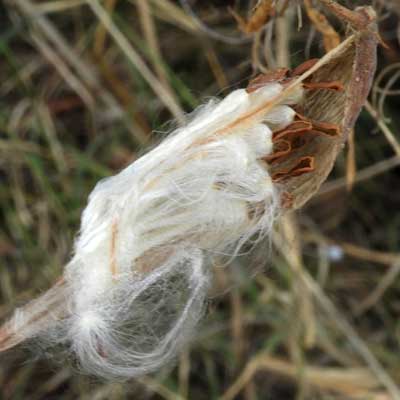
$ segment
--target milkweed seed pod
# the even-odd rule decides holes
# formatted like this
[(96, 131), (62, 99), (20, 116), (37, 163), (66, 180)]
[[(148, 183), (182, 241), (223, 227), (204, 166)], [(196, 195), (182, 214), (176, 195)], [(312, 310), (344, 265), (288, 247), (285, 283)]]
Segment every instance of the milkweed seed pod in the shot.
[[(349, 135), (362, 108), (371, 86), (376, 66), (376, 50), (378, 38), (374, 12), (370, 7), (358, 9), (358, 13), (368, 21), (367, 29), (359, 33), (354, 42), (347, 46), (303, 81), (306, 90), (303, 99), (298, 105), (300, 112), (295, 123), (286, 128), (286, 135), (281, 133), (280, 137), (276, 139), (276, 146), (288, 150), (286, 155), (270, 165), (271, 175), (279, 180), (278, 185), (283, 193), (287, 194), (288, 208), (299, 208), (315, 194), (332, 169), (337, 156), (343, 147)], [(315, 64), (315, 60), (305, 64), (293, 73), (298, 74), (304, 71), (304, 67), (310, 67), (310, 72)], [(285, 139), (290, 145), (285, 145)]]
[(221, 254), (235, 256), (245, 243), (253, 243), (270, 234), (277, 216), (286, 210), (299, 207), (310, 198), (327, 176), (367, 96), (375, 66), (376, 31), (370, 8), (359, 11), (371, 17), (369, 27), (351, 36), (337, 48), (320, 60), (306, 63), (292, 71), (281, 69), (255, 78), (246, 89), (235, 90), (221, 101), (212, 100), (195, 111), (187, 125), (175, 131), (156, 147), (115, 176), (98, 182), (83, 213), (80, 233), (76, 241), (74, 256), (65, 269), (65, 274), (51, 290), (16, 312), (14, 316), (0, 331), (0, 350), (5, 350), (29, 338), (44, 337), (48, 345), (61, 345), (72, 354), (84, 371), (107, 378), (123, 378), (137, 376), (156, 370), (176, 355), (183, 345), (194, 336), (194, 329), (203, 312), (213, 261)]

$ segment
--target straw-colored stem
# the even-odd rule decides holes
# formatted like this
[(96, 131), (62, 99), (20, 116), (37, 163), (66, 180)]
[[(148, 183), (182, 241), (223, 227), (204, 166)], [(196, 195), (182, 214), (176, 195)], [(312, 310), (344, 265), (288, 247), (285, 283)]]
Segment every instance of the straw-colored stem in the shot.
[(147, 66), (137, 51), (133, 48), (126, 38), (117, 27), (104, 9), (97, 0), (86, 0), (94, 13), (102, 23), (112, 37), (129, 60), (138, 70), (144, 79), (174, 116), (180, 123), (184, 123), (185, 120), (183, 112), (181, 108), (170, 94), (164, 87), (157, 78)]

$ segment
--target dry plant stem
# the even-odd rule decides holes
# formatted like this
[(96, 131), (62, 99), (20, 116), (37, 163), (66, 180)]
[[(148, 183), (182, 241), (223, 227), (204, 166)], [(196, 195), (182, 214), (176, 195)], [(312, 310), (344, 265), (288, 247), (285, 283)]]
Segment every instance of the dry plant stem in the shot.
[(245, 20), (231, 8), (229, 10), (237, 22), (240, 30), (245, 33), (254, 33), (260, 30), (265, 24), (274, 12), (273, 0), (260, 0), (256, 6), (252, 14), (248, 20)]
[(358, 246), (351, 243), (345, 243), (338, 243), (343, 249), (345, 253), (352, 257), (381, 264), (385, 265), (390, 266), (400, 261), (400, 253), (393, 253), (385, 252), (374, 250), (369, 249)]
[(110, 86), (110, 89), (115, 96), (121, 103), (126, 111), (127, 116), (132, 119), (133, 126), (136, 126), (140, 127), (138, 135), (134, 135), (139, 142), (143, 145), (147, 144), (150, 139), (150, 135), (147, 134), (151, 131), (151, 129), (146, 119), (137, 107), (138, 102), (130, 88), (126, 86), (125, 82), (118, 77), (112, 67), (107, 62), (106, 58), (102, 54), (98, 59), (99, 69), (104, 78), (105, 82)]
[(396, 139), (394, 135), (386, 124), (383, 119), (379, 117), (378, 113), (376, 111), (369, 102), (366, 102), (365, 107), (369, 114), (373, 117), (389, 143), (392, 147), (396, 155), (400, 157), (400, 145)]
[(70, 87), (70, 88), (76, 92), (89, 109), (93, 109), (95, 102), (92, 95), (82, 83), (79, 79), (71, 70), (67, 65), (62, 58), (57, 55), (57, 54), (40, 35), (36, 34), (32, 34), (33, 41), (38, 49), (47, 60), (53, 65), (60, 75)]
[(31, 61), (21, 68), (19, 74), (18, 78), (14, 77), (9, 78), (4, 80), (1, 84), (0, 89), (0, 96), (5, 96), (14, 90), (21, 81), (25, 83), (35, 75), (45, 64), (44, 60), (37, 56), (33, 56)]
[[(389, 78), (387, 82), (383, 88), (379, 88), (379, 82), (377, 79), (376, 85), (377, 89), (378, 87), (381, 94), (376, 109), (377, 110), (382, 119), (387, 120), (387, 118), (385, 118), (385, 111), (384, 109), (385, 101), (388, 95), (398, 95), (400, 92), (399, 90), (391, 90), (392, 86), (397, 82), (400, 76), (400, 70), (398, 70)], [(387, 70), (391, 69), (388, 66)]]
[(16, 0), (15, 3), (20, 10), (24, 14), (36, 24), (51, 43), (58, 49), (60, 53), (77, 71), (86, 83), (89, 88), (99, 90), (100, 96), (105, 95), (104, 91), (100, 90), (100, 85), (96, 78), (96, 76), (91, 68), (87, 65), (84, 62), (74, 50), (67, 44), (62, 36), (52, 23), (43, 15), (38, 15), (35, 13), (36, 9), (30, 0)]
[[(398, 167), (400, 164), (400, 156), (394, 156), (387, 159), (376, 163), (369, 167), (359, 170), (356, 177), (355, 176), (354, 184), (362, 182), (373, 178), (381, 174), (386, 172), (391, 169)], [(324, 184), (317, 194), (317, 196), (321, 196), (327, 193), (342, 189), (346, 187), (346, 178), (340, 178)]]
[[(400, 92), (399, 90), (390, 90), (391, 86), (396, 82), (400, 75), (400, 62), (389, 65), (385, 68), (379, 73), (374, 81), (374, 84), (372, 90), (372, 104), (377, 111), (378, 109), (378, 113), (383, 119), (384, 117), (383, 107), (385, 99), (387, 95), (398, 95)], [(381, 82), (389, 76), (387, 83), (381, 88)], [(379, 98), (378, 94), (381, 94), (381, 97)]]
[(254, 38), (252, 42), (251, 53), (251, 63), (253, 72), (256, 71), (260, 71), (265, 72), (266, 68), (265, 70), (264, 66), (261, 64), (259, 54), (259, 49), (261, 42), (262, 32), (259, 32), (254, 35)]
[(140, 56), (113, 22), (107, 13), (97, 0), (87, 0), (88, 5), (89, 5), (94, 13), (103, 24), (118, 45), (126, 56), (138, 70), (148, 84), (159, 98), (171, 112), (174, 117), (182, 124), (184, 123), (185, 119), (184, 114), (181, 108), (156, 77), (147, 66)]
[(243, 315), (243, 308), (241, 296), (237, 288), (234, 288), (230, 294), (230, 303), (232, 312), (231, 323), (232, 337), (235, 344), (234, 355), (236, 363), (240, 366), (245, 349), (244, 326), (242, 319)]
[(398, 277), (400, 273), (400, 256), (398, 259), (389, 269), (383, 276), (374, 290), (357, 306), (354, 313), (358, 316), (362, 314), (374, 306), (382, 297), (388, 288), (395, 282)]
[(189, 382), (191, 367), (190, 358), (190, 354), (188, 350), (184, 350), (179, 359), (179, 370), (178, 374), (179, 384), (179, 392), (184, 399), (187, 399), (189, 394)]
[(14, 151), (19, 152), (36, 154), (46, 158), (51, 158), (45, 154), (40, 146), (38, 146), (32, 143), (27, 143), (24, 141), (18, 140), (0, 139), (0, 151), (4, 151), (4, 154), (9, 154)]
[(166, 400), (187, 400), (187, 398), (182, 396), (179, 394), (170, 390), (164, 385), (163, 385), (156, 380), (149, 377), (144, 377), (146, 378), (142, 378), (138, 379), (138, 383), (139, 382), (145, 386), (149, 391), (156, 393)]
[(264, 63), (267, 67), (269, 69), (273, 69), (277, 67), (276, 58), (273, 50), (273, 46), (271, 46), (272, 40), (273, 42), (274, 26), (274, 21), (270, 21), (272, 22), (266, 26), (265, 30), (265, 34), (263, 46), (262, 53), (264, 57)]
[(277, 67), (286, 67), (290, 68), (290, 51), (289, 47), (290, 29), (290, 20), (292, 15), (288, 13), (283, 13), (285, 14), (279, 16), (275, 19), (275, 23), (276, 43), (275, 48)]
[[(301, 280), (305, 290), (309, 291), (313, 296), (316, 302), (352, 345), (354, 349), (365, 362), (380, 382), (396, 400), (400, 400), (400, 390), (369, 349), (367, 344), (362, 340), (349, 322), (343, 317), (310, 274), (303, 268), (302, 273), (298, 275), (298, 279)], [(292, 261), (289, 256), (290, 252), (288, 249), (289, 243), (285, 240), (276, 236), (274, 242), (282, 255), (290, 265)]]
[(66, 160), (63, 148), (60, 142), (57, 137), (57, 131), (51, 113), (49, 109), (45, 104), (41, 103), (38, 108), (38, 112), (40, 117), (40, 122), (48, 139), (50, 147), (50, 150), (60, 173), (65, 173), (68, 169)]
[(302, 277), (306, 286), (314, 296), (317, 302), (320, 306), (327, 314), (339, 329), (347, 338), (353, 347), (365, 362), (371, 371), (379, 381), (388, 391), (394, 400), (400, 400), (400, 389), (371, 352), (368, 346), (359, 336), (352, 326), (339, 312), (320, 287), (306, 271)]
[(302, 259), (302, 244), (300, 240), (300, 234), (295, 213), (289, 213), (284, 216), (281, 222), (282, 233), (282, 237), (285, 242), (291, 245), (287, 247), (286, 258), (292, 270), (294, 277), (295, 292), (297, 293), (297, 298), (295, 302), (300, 305), (300, 310), (304, 332), (304, 343), (307, 348), (311, 348), (315, 345), (316, 329), (316, 321), (312, 299), (309, 292), (304, 289), (301, 279), (296, 279), (303, 274), (304, 266)]
[(42, 3), (35, 5), (36, 10), (41, 13), (46, 14), (61, 12), (68, 10), (72, 8), (78, 7), (86, 4), (86, 0), (60, 0), (58, 1), (51, 1)]
[(290, 353), (291, 358), (296, 367), (298, 385), (297, 394), (297, 399), (305, 399), (308, 392), (308, 383), (305, 374), (305, 363), (302, 348), (311, 348), (315, 345), (316, 331), (316, 322), (312, 298), (300, 278), (303, 273), (304, 267), (302, 260), (301, 241), (295, 214), (293, 213), (287, 213), (280, 221), (281, 234), (278, 239), (285, 243), (291, 243), (285, 247), (286, 259), (291, 268), (293, 292), (294, 296), (292, 302), (292, 310), (296, 315), (288, 340)]
[[(67, 71), (70, 76), (74, 76), (69, 70), (69, 66), (76, 71), (75, 79), (79, 85), (79, 88), (83, 88), (84, 92), (79, 93), (89, 92), (89, 96), (84, 97), (92, 100), (92, 94), (96, 92), (96, 98), (100, 99), (108, 109), (114, 109), (123, 119), (127, 128), (137, 140), (140, 143), (146, 143), (147, 137), (138, 126), (133, 126), (131, 119), (125, 118), (125, 112), (119, 105), (117, 100), (107, 91), (103, 87), (97, 77), (92, 67), (83, 60), (74, 48), (69, 45), (51, 21), (47, 17), (36, 12), (36, 6), (29, 0), (16, 0), (13, 2), (6, 0), (10, 7), (17, 7), (21, 14), (25, 16), (31, 21), (34, 28), (38, 30), (49, 43), (49, 45), (42, 40), (39, 44), (45, 45), (48, 50), (54, 48), (51, 54), (56, 54), (57, 58), (61, 63), (59, 66), (55, 59), (54, 67), (58, 70), (61, 66), (65, 69), (68, 64)], [(38, 39), (33, 34), (34, 41)], [(67, 79), (60, 71), (61, 76)], [(93, 110), (92, 105), (88, 108)], [(67, 84), (70, 81), (66, 80)]]
[(340, 242), (334, 241), (320, 234), (316, 234), (315, 232), (309, 233), (308, 232), (302, 236), (304, 241), (310, 243), (314, 243), (322, 245), (336, 245), (341, 247), (345, 254), (353, 258), (381, 264), (389, 267), (400, 260), (400, 253), (395, 253), (379, 251), (366, 248), (356, 245), (352, 243), (344, 242)]
[(320, 12), (313, 6), (311, 0), (304, 0), (304, 4), (306, 11), (308, 17), (312, 23), (315, 29), (322, 34), (325, 51), (328, 52), (339, 45), (341, 41), (340, 37), (330, 24), (328, 20), (325, 15)]
[(156, 29), (152, 12), (148, 2), (146, 1), (140, 1), (136, 3), (139, 13), (143, 31), (146, 42), (148, 45), (151, 56), (151, 61), (159, 79), (161, 83), (172, 98), (174, 98), (176, 103), (178, 104), (175, 94), (169, 82), (168, 77), (166, 71), (164, 67), (164, 63), (161, 52), (158, 40)]
[(308, 16), (314, 25), (317, 30), (323, 35), (324, 47), (327, 52), (338, 46), (340, 43), (340, 37), (338, 34), (330, 24), (328, 20), (325, 16), (312, 6), (311, 0), (305, 0), (304, 3), (306, 10)]
[[(65, 280), (60, 279), (53, 285), (52, 289), (57, 290), (49, 301), (46, 308), (39, 313), (32, 313), (32, 317), (24, 323), (24, 328), (28, 328), (36, 325), (40, 326), (41, 322), (49, 323), (49, 321), (57, 315), (62, 316), (65, 312), (65, 295), (66, 297), (65, 288)], [(19, 333), (11, 330), (7, 323), (0, 327), (0, 353), (14, 347), (27, 339), (23, 335), (19, 336)], [(30, 305), (25, 307), (31, 307)]]
[[(99, 57), (103, 56), (103, 53), (105, 48), (107, 32), (103, 24), (99, 23), (96, 29), (95, 34), (94, 46), (93, 50), (96, 56)], [(106, 0), (104, 3), (104, 7), (106, 11), (110, 14), (112, 14), (114, 10), (118, 0)]]
[[(224, 35), (212, 29), (202, 22), (200, 18), (196, 14), (192, 8), (188, 0), (179, 0), (180, 5), (185, 11), (192, 19), (195, 26), (196, 26), (197, 30), (202, 32), (208, 36), (216, 40), (232, 45), (237, 45), (245, 43), (250, 41), (250, 38), (248, 36), (240, 37), (235, 37)], [(168, 7), (171, 7), (170, 3), (164, 0), (153, 0), (153, 2), (157, 1), (159, 5), (161, 3), (165, 5), (168, 4)], [(143, 1), (141, 0), (135, 0), (138, 1)]]
[[(379, 383), (373, 374), (364, 368), (338, 368), (316, 367), (305, 367), (304, 373), (305, 379), (311, 386), (320, 390), (338, 393), (338, 394), (352, 396), (364, 394), (371, 392), (379, 388)], [(223, 395), (220, 400), (232, 400), (238, 398), (238, 394), (242, 391), (247, 382), (259, 371), (266, 371), (280, 375), (293, 380), (297, 378), (298, 372), (295, 366), (285, 360), (265, 354), (260, 354), (252, 359), (247, 365), (242, 373)]]
[[(114, 383), (110, 383), (112, 384), (106, 384), (102, 386), (99, 387), (101, 388), (95, 388), (87, 393), (80, 398), (83, 400), (90, 400), (94, 399), (99, 400), (108, 400), (113, 398), (113, 395), (115, 398), (116, 387), (117, 389), (118, 385)], [(152, 392), (154, 391), (150, 389), (151, 393)]]
[[(187, 15), (183, 9), (176, 4), (169, 0), (149, 0), (154, 5), (153, 9), (156, 17), (162, 20), (170, 23), (180, 28), (189, 33), (197, 35), (197, 34), (201, 33), (201, 30), (194, 19)], [(141, 0), (129, 0), (129, 2), (136, 4)]]
[(227, 78), (222, 66), (214, 49), (209, 44), (205, 43), (205, 54), (209, 64), (211, 70), (220, 89), (224, 89), (229, 86), (229, 82)]

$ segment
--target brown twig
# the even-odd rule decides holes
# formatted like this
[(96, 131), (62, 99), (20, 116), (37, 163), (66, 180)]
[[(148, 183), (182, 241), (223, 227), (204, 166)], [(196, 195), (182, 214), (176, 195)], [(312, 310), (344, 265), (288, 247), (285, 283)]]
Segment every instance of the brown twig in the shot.
[(311, 0), (304, 0), (304, 3), (306, 10), (308, 16), (315, 27), (323, 36), (324, 45), (326, 52), (331, 50), (339, 45), (341, 40), (339, 35), (334, 29), (325, 16), (312, 6)]
[(254, 33), (260, 30), (274, 13), (274, 9), (273, 0), (261, 0), (252, 13), (248, 20), (244, 19), (231, 8), (228, 9), (232, 15), (236, 20), (238, 24), (240, 30), (245, 33)]

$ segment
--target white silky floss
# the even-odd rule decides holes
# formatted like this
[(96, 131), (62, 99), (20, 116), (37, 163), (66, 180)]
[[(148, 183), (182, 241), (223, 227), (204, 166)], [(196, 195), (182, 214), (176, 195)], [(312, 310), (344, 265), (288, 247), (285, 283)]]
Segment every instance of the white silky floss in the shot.
[[(195, 336), (194, 328), (202, 314), (210, 280), (209, 271), (213, 258), (221, 254), (235, 255), (248, 239), (256, 240), (270, 233), (279, 207), (279, 199), (264, 162), (259, 159), (272, 152), (272, 131), (286, 126), (292, 122), (295, 112), (290, 106), (297, 103), (302, 96), (301, 88), (266, 114), (251, 113), (281, 93), (283, 87), (278, 83), (270, 83), (251, 93), (243, 89), (236, 90), (219, 102), (213, 100), (199, 108), (192, 120), (184, 128), (179, 128), (159, 145), (115, 176), (106, 179), (97, 184), (90, 197), (82, 218), (81, 231), (75, 245), (75, 255), (66, 268), (65, 279), (72, 292), (68, 305), (69, 315), (51, 333), (53, 341), (69, 344), (83, 371), (110, 379), (127, 378), (142, 375), (158, 369), (177, 354), (188, 340)], [(246, 123), (234, 124), (241, 116), (246, 116)]]

